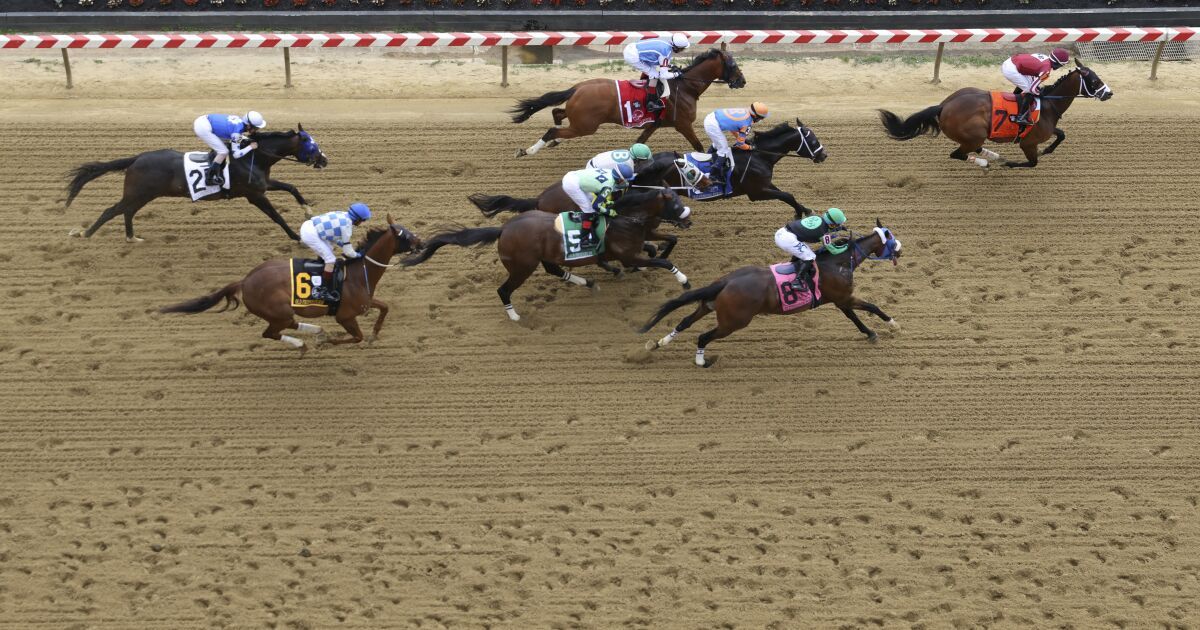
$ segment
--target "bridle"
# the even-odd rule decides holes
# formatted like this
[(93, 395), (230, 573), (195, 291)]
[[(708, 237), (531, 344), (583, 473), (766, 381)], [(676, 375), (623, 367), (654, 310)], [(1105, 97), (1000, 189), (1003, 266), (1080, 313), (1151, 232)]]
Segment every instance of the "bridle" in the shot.
[[(379, 262), (368, 255), (364, 253), (362, 257), (364, 260), (382, 268), (391, 268), (399, 266), (400, 263), (391, 264)], [(405, 229), (395, 225), (390, 225), (389, 227), (396, 239), (407, 238)], [(411, 247), (411, 239), (408, 239)]]

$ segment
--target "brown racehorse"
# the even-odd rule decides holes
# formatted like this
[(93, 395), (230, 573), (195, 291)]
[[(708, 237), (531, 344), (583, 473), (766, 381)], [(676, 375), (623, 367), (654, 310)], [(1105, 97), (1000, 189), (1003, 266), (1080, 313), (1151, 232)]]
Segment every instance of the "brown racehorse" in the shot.
[[(71, 230), (71, 236), (89, 237), (104, 224), (118, 215), (124, 214), (126, 241), (137, 242), (142, 240), (134, 235), (133, 216), (152, 200), (162, 197), (190, 197), (189, 187), (199, 182), (188, 182), (183, 165), (183, 154), (174, 150), (162, 149), (108, 162), (93, 162), (84, 164), (70, 172), (71, 181), (68, 185), (67, 208), (86, 183), (110, 172), (125, 171), (123, 196), (116, 204), (110, 207), (86, 230)], [(266, 197), (267, 191), (288, 191), (307, 212), (308, 203), (293, 185), (270, 178), (270, 169), (281, 160), (295, 161), (320, 169), (328, 165), (328, 161), (311, 135), (298, 124), (298, 131), (257, 133), (252, 136), (259, 147), (241, 159), (231, 159), (229, 167), (229, 190), (200, 199), (206, 201), (244, 197), (280, 226), (293, 241), (299, 238)]]
[[(927, 108), (903, 120), (889, 111), (880, 110), (880, 116), (889, 136), (896, 140), (908, 140), (924, 134), (936, 135), (941, 131), (960, 146), (949, 155), (954, 159), (972, 161), (987, 170), (990, 161), (1001, 159), (999, 154), (984, 148), (993, 118), (991, 95), (989, 91), (966, 87), (953, 93), (939, 105)], [(1095, 72), (1075, 61), (1076, 68), (1042, 91), (1042, 105), (1040, 118), (1036, 125), (1019, 143), (1028, 161), (1019, 163), (1005, 162), (1006, 167), (1035, 167), (1038, 162), (1038, 145), (1055, 135), (1055, 141), (1043, 151), (1043, 156), (1052, 153), (1065, 139), (1065, 133), (1056, 125), (1076, 97), (1087, 97), (1107, 101), (1114, 93)]]
[[(651, 350), (667, 345), (674, 337), (711, 312), (716, 311), (718, 326), (702, 334), (698, 340), (695, 362), (702, 367), (710, 367), (717, 359), (706, 360), (704, 354), (707, 345), (747, 326), (757, 314), (783, 314), (773, 274), (769, 268), (748, 266), (736, 270), (705, 287), (687, 292), (663, 304), (640, 332), (645, 333), (668, 314), (687, 304), (701, 302), (696, 310), (680, 322), (673, 330), (660, 340), (647, 342), (646, 347)], [(899, 324), (876, 306), (853, 296), (853, 271), (867, 259), (886, 259), (895, 262), (901, 251), (901, 243), (876, 220), (877, 228), (870, 235), (855, 239), (852, 234), (845, 251), (835, 254), (827, 250), (819, 251), (816, 262), (819, 269), (818, 285), (822, 298), (808, 310), (827, 303), (834, 303), (872, 343), (877, 341), (877, 334), (866, 326), (853, 311), (862, 310), (874, 314), (896, 329)]]
[[(592, 79), (577, 84), (571, 88), (520, 101), (510, 112), (515, 123), (525, 122), (535, 113), (549, 106), (566, 103), (565, 108), (556, 108), (552, 110), (555, 127), (551, 127), (536, 144), (527, 149), (518, 149), (515, 156), (531, 155), (546, 147), (552, 147), (565, 140), (593, 134), (602, 123), (621, 124), (616, 82), (610, 79)], [(746, 81), (730, 53), (715, 48), (697, 56), (678, 78), (670, 81), (670, 93), (660, 120), (647, 126), (636, 141), (643, 144), (663, 123), (669, 123), (688, 140), (696, 151), (704, 150), (693, 128), (697, 112), (697, 101), (712, 83), (719, 80), (727, 83), (731, 89), (745, 87)], [(569, 119), (570, 125), (562, 128), (563, 119)]]
[(508, 316), (515, 321), (520, 319), (511, 302), (511, 296), (528, 278), (540, 264), (545, 271), (573, 284), (594, 288), (596, 282), (572, 274), (561, 267), (576, 267), (615, 260), (632, 267), (655, 267), (669, 270), (685, 288), (691, 288), (687, 277), (665, 258), (648, 258), (643, 255), (645, 241), (662, 220), (687, 228), (690, 224), (687, 211), (676, 192), (669, 190), (626, 193), (617, 203), (618, 216), (609, 220), (605, 241), (605, 249), (599, 258), (594, 256), (565, 261), (563, 237), (555, 228), (556, 215), (539, 212), (521, 214), (500, 227), (471, 228), (441, 233), (430, 238), (421, 252), (402, 261), (405, 266), (417, 265), (429, 259), (437, 250), (446, 245), (469, 246), (498, 242), (499, 258), (510, 275), (497, 291)]
[[(307, 333), (320, 333), (321, 327), (297, 321), (296, 316), (313, 318), (330, 315), (326, 306), (292, 307), (291, 302), (291, 276), (290, 259), (277, 259), (262, 263), (242, 279), (208, 295), (160, 309), (162, 313), (197, 313), (211, 309), (224, 299), (226, 305), (220, 310), (237, 309), (239, 291), (249, 311), (268, 322), (268, 326), (261, 335), (265, 338), (279, 340), (304, 352), (307, 348), (302, 340), (280, 333), (286, 329)], [(356, 249), (364, 256), (345, 265), (345, 279), (341, 291), (342, 299), (334, 316), (351, 336), (332, 340), (331, 344), (359, 343), (364, 338), (356, 318), (374, 307), (380, 311), (372, 333), (378, 337), (389, 310), (387, 304), (375, 298), (374, 293), (393, 256), (422, 249), (422, 240), (404, 227), (393, 222), (392, 217), (387, 215), (388, 227), (371, 228)]]

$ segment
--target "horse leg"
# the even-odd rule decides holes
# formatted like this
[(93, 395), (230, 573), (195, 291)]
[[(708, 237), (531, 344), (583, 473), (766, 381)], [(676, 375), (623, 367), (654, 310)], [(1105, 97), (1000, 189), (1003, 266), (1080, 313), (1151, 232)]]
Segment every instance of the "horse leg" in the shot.
[(652, 134), (659, 128), (659, 124), (655, 123), (648, 126), (644, 129), (637, 139), (635, 143), (646, 143)]
[(813, 214), (813, 211), (797, 201), (792, 194), (778, 189), (774, 184), (768, 183), (766, 186), (756, 191), (746, 193), (748, 198), (752, 201), (767, 200), (778, 200), (786, 203), (793, 208), (797, 219)]
[(310, 206), (295, 186), (278, 180), (268, 179), (266, 191), (278, 191), (282, 190), (290, 193), (301, 206), (308, 217), (312, 216)]
[(691, 289), (691, 285), (686, 275), (679, 271), (671, 261), (665, 258), (629, 257), (620, 259), (622, 263), (628, 266), (645, 267), (651, 267), (665, 269), (671, 272), (685, 289)]
[(1005, 166), (1012, 168), (1032, 168), (1036, 166), (1038, 162), (1038, 150), (1036, 142), (1022, 142), (1021, 147), (1023, 152), (1027, 158), (1027, 162), (1014, 163), (1006, 162)]
[(519, 321), (520, 317), (513, 306), (511, 300), (512, 295), (532, 273), (533, 267), (512, 268), (505, 264), (508, 269), (509, 275), (505, 282), (498, 288), (497, 292), (504, 305), (507, 316), (513, 321)]
[(372, 298), (371, 301), (371, 306), (379, 310), (379, 314), (377, 319), (373, 328), (372, 339), (377, 339), (379, 336), (385, 320), (389, 312), (389, 308), (387, 304), (378, 299)]
[(289, 238), (295, 241), (299, 241), (299, 236), (290, 227), (287, 223), (280, 215), (263, 193), (255, 197), (247, 196), (248, 201), (254, 205), (285, 230)]
[(852, 297), (851, 300), (850, 308), (863, 311), (868, 312), (878, 317), (895, 330), (899, 330), (900, 326), (896, 320), (882, 311), (880, 308), (873, 304), (857, 298)]
[(853, 302), (845, 305), (838, 305), (839, 308), (848, 319), (850, 319), (863, 334), (867, 335), (867, 340), (871, 343), (877, 342), (877, 334), (865, 325), (853, 310)]
[(677, 121), (675, 128), (683, 137), (689, 141), (695, 151), (699, 152), (703, 152), (703, 146), (701, 142), (698, 138), (692, 124), (689, 122)]
[(280, 341), (291, 347), (300, 350), (302, 355), (306, 348), (303, 340), (287, 335), (280, 334), (282, 330), (289, 329), (298, 328), (298, 325), (293, 316), (287, 319), (277, 319), (269, 320), (267, 328), (262, 332), (262, 337), (275, 340)]
[(595, 285), (594, 281), (573, 274), (554, 263), (547, 261), (543, 261), (542, 266), (547, 273), (560, 278), (564, 281), (570, 283), (591, 288)]
[(989, 150), (984, 149), (982, 144), (974, 145), (962, 144), (949, 155), (953, 159), (963, 160), (969, 163), (973, 163), (986, 171), (990, 167), (989, 158), (994, 160), (999, 158), (999, 155)]
[(705, 358), (706, 346), (713, 341), (726, 337), (736, 331), (745, 327), (753, 316), (736, 319), (732, 313), (724, 317), (719, 310), (717, 327), (701, 334), (698, 340), (695, 361), (696, 365), (706, 368), (710, 367), (717, 361), (715, 357), (710, 361)]
[(611, 273), (616, 277), (620, 277), (623, 273), (622, 269), (615, 266), (611, 264), (607, 261), (601, 259), (597, 259), (596, 264), (603, 269)]
[(594, 133), (597, 125), (593, 125), (590, 130), (583, 128), (576, 128), (573, 123), (571, 127), (550, 127), (541, 139), (527, 149), (517, 149), (516, 153), (516, 157), (535, 154), (542, 149), (556, 146), (565, 140)]
[(706, 302), (702, 301), (694, 312), (686, 317), (669, 333), (661, 339), (657, 341), (648, 341), (645, 346), (647, 350), (653, 350), (664, 346), (668, 344), (680, 333), (687, 329), (700, 319), (712, 312), (712, 308)]
[(670, 255), (678, 241), (678, 236), (662, 232), (654, 229), (648, 236), (657, 241), (665, 242), (666, 244), (659, 252), (654, 252), (654, 246), (648, 243), (644, 244), (644, 249), (650, 257), (665, 258)]
[(561, 126), (563, 122), (567, 116), (567, 112), (565, 108), (560, 107), (554, 108), (551, 111), (555, 126)]
[[(133, 215), (148, 203), (151, 199), (130, 199), (123, 197), (120, 201), (104, 211), (98, 219), (86, 230), (81, 233), (82, 237), (89, 238), (103, 225), (119, 214), (124, 214), (126, 238), (127, 242), (140, 242), (144, 240), (134, 236), (132, 221)], [(71, 233), (78, 235), (77, 231)]]
[(1048, 155), (1054, 152), (1054, 151), (1065, 139), (1065, 134), (1060, 128), (1055, 128), (1054, 131), (1056, 138), (1052, 144), (1042, 151), (1042, 155)]
[[(657, 257), (658, 249), (656, 246), (650, 243), (643, 243), (643, 250), (648, 256), (653, 257)], [(662, 240), (661, 238), (657, 240)]]
[(351, 343), (359, 343), (363, 341), (364, 336), (358, 324), (356, 316), (351, 316), (345, 319), (340, 318), (337, 320), (350, 335), (350, 337), (335, 339), (328, 342), (332, 345), (339, 345)]

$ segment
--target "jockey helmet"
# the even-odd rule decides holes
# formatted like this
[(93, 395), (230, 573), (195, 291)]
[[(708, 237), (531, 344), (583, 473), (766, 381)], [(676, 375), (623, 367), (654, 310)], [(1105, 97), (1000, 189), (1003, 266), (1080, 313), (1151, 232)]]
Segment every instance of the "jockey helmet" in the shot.
[(1061, 67), (1069, 62), (1071, 58), (1069, 51), (1063, 48), (1054, 48), (1050, 56), (1050, 61), (1054, 68), (1058, 68)]
[(825, 223), (830, 226), (840, 226), (844, 224), (846, 220), (846, 217), (843, 211), (837, 208), (830, 208), (825, 214), (823, 218)]
[(630, 147), (629, 151), (634, 160), (644, 160), (652, 158), (652, 153), (649, 147), (642, 143), (636, 143)]
[(360, 202), (356, 202), (350, 205), (348, 212), (352, 219), (360, 222), (369, 220), (371, 217), (371, 212), (366, 204)]
[(690, 41), (686, 34), (676, 32), (671, 35), (670, 40), (671, 46), (678, 52), (687, 49), (690, 45)]
[(634, 175), (634, 170), (628, 163), (620, 163), (616, 168), (612, 169), (618, 182), (627, 182), (633, 179)]
[(252, 126), (258, 129), (265, 128), (266, 124), (265, 120), (259, 112), (253, 111), (249, 111), (246, 117), (246, 121)]
[(759, 102), (755, 102), (751, 104), (750, 109), (752, 115), (756, 121), (764, 119), (769, 116), (769, 109), (766, 104)]

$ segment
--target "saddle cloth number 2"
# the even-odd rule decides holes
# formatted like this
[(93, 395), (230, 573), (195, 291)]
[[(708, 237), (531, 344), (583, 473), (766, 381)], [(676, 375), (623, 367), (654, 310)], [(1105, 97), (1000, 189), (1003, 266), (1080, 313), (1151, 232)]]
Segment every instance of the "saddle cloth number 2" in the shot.
[(193, 194), (202, 193), (207, 187), (205, 183), (205, 179), (206, 169), (202, 166), (195, 166), (187, 171), (186, 176), (186, 180), (191, 184)]

